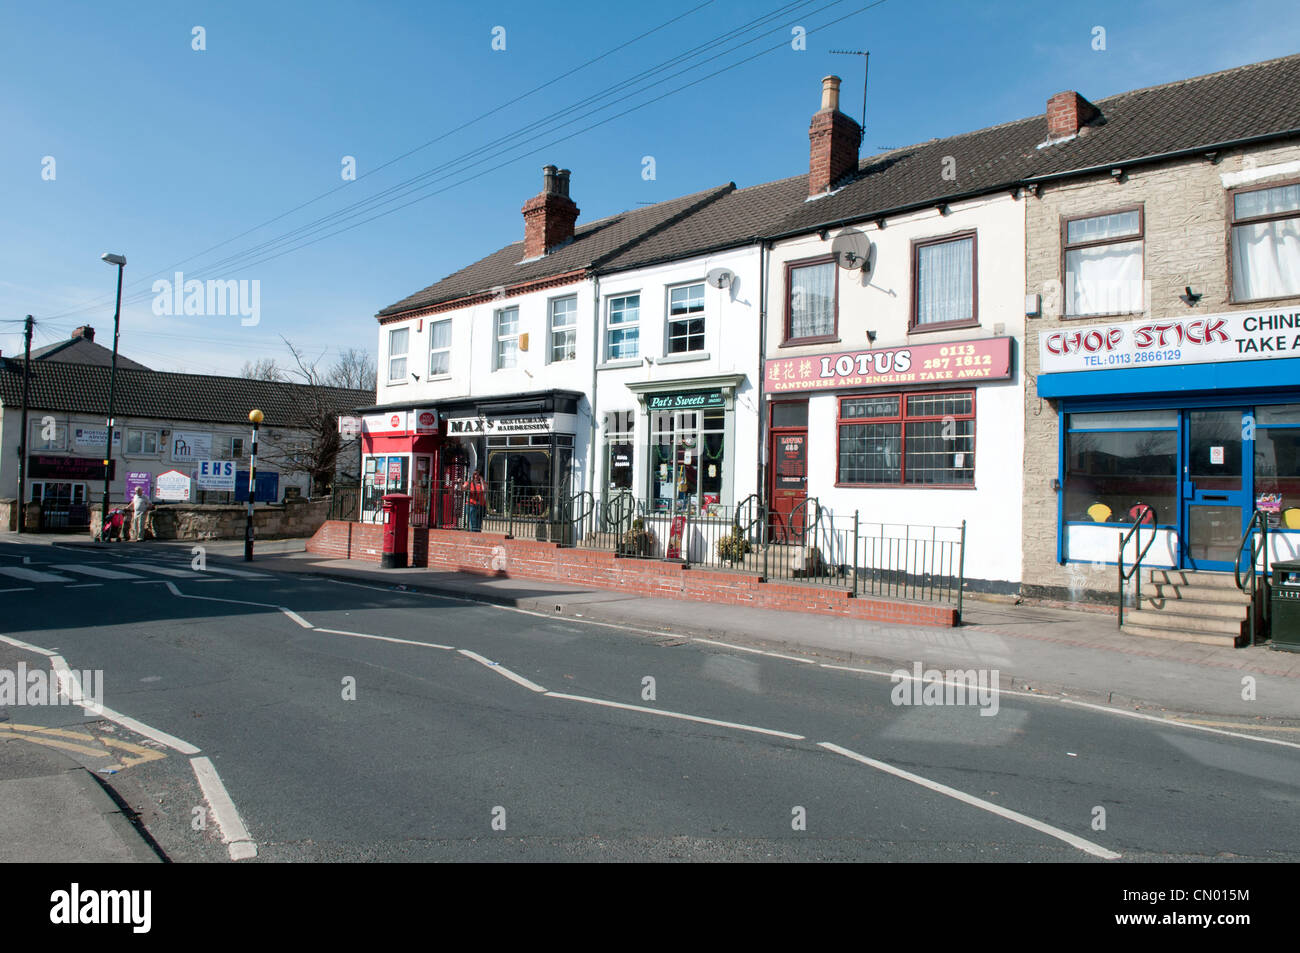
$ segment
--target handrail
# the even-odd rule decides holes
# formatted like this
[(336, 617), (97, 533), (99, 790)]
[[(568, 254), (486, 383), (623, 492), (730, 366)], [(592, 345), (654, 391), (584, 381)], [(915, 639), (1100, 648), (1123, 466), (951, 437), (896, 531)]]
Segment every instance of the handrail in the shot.
[[(1234, 579), (1238, 589), (1245, 592), (1247, 587), (1242, 580), (1242, 557), (1249, 541), (1250, 550), (1249, 573), (1246, 581), (1249, 585), (1250, 601), (1248, 615), (1251, 645), (1258, 645), (1256, 612), (1257, 594), (1261, 588), (1261, 579), (1264, 597), (1262, 601), (1262, 620), (1267, 630), (1269, 620), (1268, 537), (1268, 515), (1259, 509), (1255, 509), (1239, 542), (1234, 568)], [(1256, 570), (1256, 558), (1262, 556), (1262, 570)], [(1259, 528), (1257, 548), (1255, 533), (1257, 523)]]
[[(739, 527), (744, 535), (748, 536), (754, 525), (760, 523), (764, 517), (761, 497), (756, 493), (751, 493), (735, 508), (734, 524)], [(747, 510), (753, 514), (742, 526), (741, 517), (742, 512)]]
[[(788, 526), (791, 531), (796, 525), (803, 525), (798, 534), (801, 543), (805, 541), (810, 530), (815, 530), (821, 521), (822, 509), (816, 497), (806, 497), (792, 508), (788, 516)], [(807, 510), (810, 503), (815, 509), (815, 516), (811, 523), (807, 523)], [(802, 520), (796, 523), (796, 514), (802, 515)]]
[[(594, 494), (590, 491), (578, 491), (569, 498), (567, 505), (570, 521), (577, 523), (583, 523), (594, 512), (595, 504)], [(574, 506), (581, 501), (586, 505)]]
[[(1127, 579), (1132, 578), (1136, 573), (1137, 579), (1135, 586), (1135, 606), (1141, 608), (1141, 582), (1140, 569), (1142, 561), (1157, 537), (1157, 530), (1155, 512), (1149, 505), (1141, 504), (1133, 524), (1119, 541), (1118, 554), (1118, 626), (1122, 628), (1124, 607), (1124, 585)], [(1129, 540), (1136, 536), (1140, 545), (1140, 529), (1147, 515), (1151, 516), (1152, 534), (1145, 547), (1141, 548), (1130, 570), (1126, 573), (1124, 567), (1124, 550)]]

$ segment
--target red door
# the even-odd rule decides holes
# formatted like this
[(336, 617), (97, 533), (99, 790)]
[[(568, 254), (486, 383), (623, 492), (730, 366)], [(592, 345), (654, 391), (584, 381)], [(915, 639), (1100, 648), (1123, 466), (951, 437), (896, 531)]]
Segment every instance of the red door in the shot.
[(807, 401), (795, 403), (779, 403), (772, 406), (772, 428), (770, 433), (769, 498), (771, 502), (771, 538), (778, 542), (802, 535), (802, 526), (791, 526), (791, 514), (805, 501), (807, 494)]

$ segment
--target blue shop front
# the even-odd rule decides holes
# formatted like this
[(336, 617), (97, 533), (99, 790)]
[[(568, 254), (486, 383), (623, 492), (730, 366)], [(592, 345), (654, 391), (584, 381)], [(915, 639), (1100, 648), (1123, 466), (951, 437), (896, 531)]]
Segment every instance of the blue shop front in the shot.
[(1143, 561), (1146, 565), (1208, 571), (1233, 571), (1247, 529), (1256, 514), (1269, 525), (1270, 561), (1300, 558), (1300, 311), (1260, 311), (1064, 327), (1041, 333), (1038, 396), (1054, 400), (1059, 419), (1057, 498), (1057, 562), (1116, 563), (1121, 536), (1138, 520), (1153, 530), (1155, 541)]

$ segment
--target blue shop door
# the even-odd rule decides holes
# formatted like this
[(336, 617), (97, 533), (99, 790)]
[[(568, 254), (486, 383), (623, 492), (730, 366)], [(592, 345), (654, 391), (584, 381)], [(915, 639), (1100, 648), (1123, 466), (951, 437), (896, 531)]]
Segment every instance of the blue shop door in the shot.
[(1184, 568), (1197, 570), (1232, 571), (1235, 566), (1242, 534), (1252, 514), (1253, 455), (1254, 451), (1253, 429), (1246, 424), (1252, 413), (1251, 407), (1184, 411), (1182, 486), (1183, 511), (1180, 536)]
[[(274, 472), (258, 473), (256, 477), (255, 496), (254, 502), (277, 502), (279, 495), (279, 474)], [(235, 498), (237, 502), (246, 502), (248, 498), (249, 471), (238, 471), (236, 477)]]

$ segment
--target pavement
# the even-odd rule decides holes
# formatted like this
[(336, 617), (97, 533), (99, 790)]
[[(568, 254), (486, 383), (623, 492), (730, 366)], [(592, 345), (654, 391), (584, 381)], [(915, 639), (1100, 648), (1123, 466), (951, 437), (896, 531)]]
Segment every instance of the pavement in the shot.
[[(853, 664), (886, 671), (901, 667), (997, 669), (1002, 690), (1044, 693), (1136, 710), (1204, 726), (1219, 725), (1294, 741), (1300, 722), (1300, 655), (1261, 647), (1231, 649), (1121, 635), (1110, 613), (967, 599), (962, 626), (954, 628), (897, 625), (679, 600), (630, 596), (620, 592), (527, 579), (421, 569), (383, 570), (365, 561), (325, 559), (305, 552), (304, 540), (258, 540), (254, 562), (258, 570), (297, 574), (386, 589), (421, 592), (655, 634), (710, 639), (738, 646)], [(107, 787), (54, 744), (42, 748), (19, 736), (21, 728), (0, 720), (0, 820), (0, 862), (122, 862), (159, 860), (149, 839)], [(173, 550), (203, 546), (209, 555), (241, 556), (243, 540), (106, 544), (114, 548)], [(0, 542), (101, 548), (107, 545), (66, 537), (34, 537), (0, 533)]]

